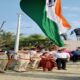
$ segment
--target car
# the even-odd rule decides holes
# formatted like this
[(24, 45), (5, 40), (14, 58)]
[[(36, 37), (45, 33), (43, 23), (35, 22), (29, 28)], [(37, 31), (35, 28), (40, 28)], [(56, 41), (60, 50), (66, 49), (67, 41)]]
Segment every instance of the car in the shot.
[(71, 51), (71, 60), (74, 62), (78, 61), (79, 59), (80, 61), (80, 50), (79, 49), (75, 49), (77, 50)]

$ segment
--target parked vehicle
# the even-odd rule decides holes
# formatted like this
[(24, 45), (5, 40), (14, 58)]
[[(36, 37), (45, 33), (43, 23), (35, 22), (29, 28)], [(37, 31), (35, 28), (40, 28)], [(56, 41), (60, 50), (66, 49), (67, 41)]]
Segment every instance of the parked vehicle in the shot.
[(72, 61), (75, 62), (79, 60), (80, 60), (80, 48), (79, 46), (76, 50), (72, 51), (71, 52), (72, 55), (71, 58)]

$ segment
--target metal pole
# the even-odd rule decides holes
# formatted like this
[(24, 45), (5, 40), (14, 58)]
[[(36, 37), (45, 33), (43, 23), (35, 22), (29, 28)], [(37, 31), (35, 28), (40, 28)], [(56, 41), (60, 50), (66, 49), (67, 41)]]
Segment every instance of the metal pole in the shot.
[(17, 53), (19, 49), (19, 42), (20, 32), (21, 20), (21, 14), (18, 14), (18, 21), (17, 28), (16, 37), (14, 50), (16, 54)]

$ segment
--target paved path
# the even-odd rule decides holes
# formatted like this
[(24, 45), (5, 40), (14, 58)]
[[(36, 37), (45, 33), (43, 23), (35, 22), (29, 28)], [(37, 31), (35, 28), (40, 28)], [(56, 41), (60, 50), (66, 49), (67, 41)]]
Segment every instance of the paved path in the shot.
[(26, 72), (20, 73), (12, 71), (7, 71), (6, 73), (2, 74), (0, 72), (0, 80), (80, 80), (80, 62), (76, 63), (74, 63), (70, 62), (69, 64), (68, 62), (67, 68), (68, 66), (67, 70), (57, 70), (56, 68), (52, 70), (54, 71), (50, 72), (42, 72), (42, 70), (38, 70)]

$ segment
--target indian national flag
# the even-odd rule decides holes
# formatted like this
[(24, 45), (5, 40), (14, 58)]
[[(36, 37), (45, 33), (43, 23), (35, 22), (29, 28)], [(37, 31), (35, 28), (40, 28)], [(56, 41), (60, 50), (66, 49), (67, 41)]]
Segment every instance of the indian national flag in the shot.
[(63, 18), (61, 4), (61, 0), (21, 0), (20, 2), (20, 6), (23, 11), (37, 23), (41, 29), (45, 34), (50, 39), (55, 43), (53, 44), (57, 44), (55, 45), (62, 47), (60, 46), (64, 46), (64, 42), (62, 40), (60, 36), (60, 33), (65, 33), (66, 30), (70, 28), (70, 25), (64, 17)]

